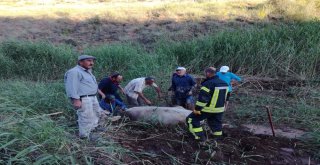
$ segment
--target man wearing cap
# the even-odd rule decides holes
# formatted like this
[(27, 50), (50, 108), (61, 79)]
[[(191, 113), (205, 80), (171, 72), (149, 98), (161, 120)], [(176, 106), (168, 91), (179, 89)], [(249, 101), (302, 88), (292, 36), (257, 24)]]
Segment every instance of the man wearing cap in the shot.
[(200, 124), (200, 121), (207, 119), (207, 122), (213, 133), (213, 137), (220, 138), (222, 135), (222, 118), (225, 107), (226, 97), (228, 90), (228, 84), (220, 79), (216, 75), (216, 70), (214, 67), (210, 67), (205, 70), (206, 79), (200, 84), (202, 85), (195, 108), (191, 114), (185, 119), (188, 125), (189, 130), (192, 134), (196, 140), (202, 141), (206, 140), (203, 129)]
[(240, 82), (241, 80), (242, 79), (233, 73), (229, 72), (229, 67), (227, 66), (223, 66), (220, 68), (220, 72), (217, 72), (217, 75), (219, 78), (227, 83), (229, 87), (229, 91), (227, 95), (226, 109), (227, 109), (229, 102), (230, 97), (232, 90), (232, 86), (231, 82), (234, 81)]
[(157, 93), (159, 98), (161, 98), (161, 91), (159, 87), (155, 84), (155, 78), (153, 77), (140, 77), (142, 78), (137, 78), (132, 80), (126, 85), (124, 89), (127, 99), (129, 105), (136, 106), (141, 106), (145, 104), (150, 105), (153, 103), (143, 95), (143, 91), (145, 87), (150, 86), (154, 87)]
[(65, 85), (67, 97), (70, 99), (74, 108), (77, 112), (78, 119), (79, 133), (80, 138), (90, 138), (91, 131), (95, 129), (98, 125), (99, 118), (101, 110), (96, 95), (98, 87), (95, 76), (92, 73), (92, 68), (94, 64), (95, 57), (87, 55), (82, 55), (78, 57), (78, 65), (71, 69), (66, 72), (64, 78)]
[(186, 73), (186, 68), (182, 67), (177, 67), (176, 69), (176, 73), (173, 74), (172, 79), (172, 84), (169, 90), (172, 90), (174, 93), (174, 101), (177, 105), (182, 106), (188, 109), (192, 110), (194, 106), (194, 103), (192, 95), (192, 91), (196, 84), (192, 76)]
[(124, 102), (123, 101), (118, 92), (118, 89), (120, 89), (122, 93), (124, 93), (124, 89), (122, 88), (120, 84), (123, 78), (123, 76), (119, 73), (113, 73), (111, 76), (103, 78), (98, 85), (98, 92), (100, 95), (102, 99), (104, 99), (106, 95), (114, 95), (116, 99), (122, 102)]

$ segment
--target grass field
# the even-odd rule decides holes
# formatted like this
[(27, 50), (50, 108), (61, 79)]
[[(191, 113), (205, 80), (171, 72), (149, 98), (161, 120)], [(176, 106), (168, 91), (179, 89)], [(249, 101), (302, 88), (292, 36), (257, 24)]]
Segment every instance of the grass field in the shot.
[[(285, 163), (318, 164), (320, 160), (320, 113), (320, 79), (320, 43), (319, 0), (275, 1), (249, 1), (145, 2), (99, 2), (89, 1), (78, 3), (31, 1), (27, 3), (20, 1), (0, 2), (0, 78), (0, 164), (216, 164), (268, 164)], [(165, 92), (169, 86), (171, 73), (179, 65), (186, 66), (192, 74), (201, 75), (206, 66), (230, 65), (232, 71), (244, 77), (244, 81), (238, 88), (233, 96), (231, 109), (226, 115), (225, 121), (235, 128), (226, 128), (226, 138), (219, 144), (213, 143), (205, 149), (199, 148), (187, 134), (185, 126), (169, 128), (124, 120), (118, 123), (106, 122), (107, 132), (99, 142), (94, 143), (78, 139), (76, 135), (77, 129), (74, 111), (65, 95), (64, 86), (62, 81), (65, 71), (76, 65), (76, 57), (82, 52), (97, 56), (94, 72), (98, 80), (115, 71), (123, 73), (124, 77), (123, 87), (130, 79), (141, 76), (154, 75), (158, 83)], [(263, 106), (271, 106), (275, 128), (284, 128), (288, 127), (300, 129), (308, 134), (299, 140), (249, 134), (239, 129), (241, 124), (256, 124), (267, 125), (267, 118)], [(158, 101), (149, 89), (146, 94), (158, 105), (165, 105), (165, 101)]]
[(117, 42), (124, 43), (130, 42), (141, 43), (148, 48), (152, 48), (156, 41), (162, 38), (168, 38), (176, 41), (189, 40), (194, 37), (211, 34), (225, 29), (229, 30), (243, 28), (245, 29), (257, 24), (263, 26), (267, 24), (275, 24), (289, 22), (309, 21), (319, 19), (319, 0), (297, 0), (293, 1), (283, 0), (279, 1), (273, 0), (269, 1), (263, 0), (233, 0), (219, 1), (182, 1), (176, 2), (166, 1), (162, 2), (158, 1), (134, 2), (118, 2), (114, 1), (108, 2), (92, 3), (81, 1), (73, 2), (55, 1), (42, 3), (47, 1), (11, 2), (4, 2), (0, 3), (0, 34), (1, 32), (0, 41), (5, 41), (9, 39), (40, 41), (44, 40), (57, 44), (62, 43), (66, 43), (75, 47), (80, 52), (88, 46)]

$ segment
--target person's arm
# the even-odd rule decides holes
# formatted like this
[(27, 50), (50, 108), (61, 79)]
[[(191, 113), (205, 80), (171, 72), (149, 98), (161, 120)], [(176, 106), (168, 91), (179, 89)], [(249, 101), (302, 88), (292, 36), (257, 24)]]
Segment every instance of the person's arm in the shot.
[(200, 111), (210, 102), (211, 98), (211, 96), (212, 92), (208, 86), (208, 84), (205, 84), (201, 87), (199, 95), (198, 100), (196, 103), (195, 109), (196, 111)]
[(234, 73), (230, 73), (231, 75), (231, 79), (233, 80), (237, 80), (239, 83), (241, 80), (241, 78), (235, 74)]
[(140, 97), (142, 98), (147, 105), (151, 105), (153, 103), (145, 97), (142, 92), (136, 92), (139, 96)]
[(162, 96), (161, 88), (156, 84), (154, 82), (152, 85), (155, 89), (157, 93), (159, 98), (163, 97)]
[(174, 74), (172, 77), (171, 83), (172, 81), (171, 85), (172, 83), (171, 88), (171, 89), (174, 93), (176, 90), (176, 85), (174, 81)]
[(119, 83), (118, 87), (123, 95), (125, 95), (125, 94), (124, 87), (123, 89)]
[(101, 80), (98, 85), (98, 92), (101, 96), (103, 100), (105, 98), (105, 94), (102, 92), (103, 88), (107, 85), (106, 82), (106, 78), (105, 78)]
[(98, 93), (101, 95), (102, 99), (105, 99), (106, 96), (105, 95), (100, 89), (98, 89)]
[(190, 81), (189, 79), (190, 85), (193, 87), (189, 90), (188, 95), (190, 95), (191, 97), (192, 93), (196, 87), (197, 84), (196, 83), (193, 77), (190, 76)]
[(80, 80), (80, 79), (78, 74), (79, 73), (73, 70), (69, 72), (66, 75), (65, 85), (66, 91), (68, 97), (71, 98), (72, 103), (75, 109), (77, 109), (81, 108), (81, 103), (82, 105), (80, 98), (80, 94), (79, 96), (78, 91)]

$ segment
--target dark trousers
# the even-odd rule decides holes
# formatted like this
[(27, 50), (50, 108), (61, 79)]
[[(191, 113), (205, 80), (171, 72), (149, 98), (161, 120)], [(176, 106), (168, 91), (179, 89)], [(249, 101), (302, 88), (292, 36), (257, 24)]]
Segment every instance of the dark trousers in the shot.
[(144, 100), (140, 97), (139, 97), (136, 99), (129, 97), (131, 96), (126, 95), (128, 103), (130, 107), (143, 106), (144, 104)]
[(207, 119), (207, 122), (209, 126), (212, 131), (214, 136), (221, 136), (222, 134), (222, 122), (223, 112), (221, 113), (211, 113), (201, 112), (201, 115), (196, 115), (193, 113), (190, 114), (186, 119), (187, 124), (190, 132), (192, 133), (195, 138), (195, 139), (199, 139), (204, 138), (204, 133), (203, 129), (200, 124), (200, 121)]

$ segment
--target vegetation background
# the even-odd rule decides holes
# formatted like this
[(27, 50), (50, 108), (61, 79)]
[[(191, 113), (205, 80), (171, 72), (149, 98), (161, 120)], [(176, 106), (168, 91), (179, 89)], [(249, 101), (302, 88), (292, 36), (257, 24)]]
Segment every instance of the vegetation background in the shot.
[[(117, 71), (123, 74), (125, 78), (124, 86), (130, 79), (142, 76), (154, 75), (164, 91), (169, 87), (171, 74), (177, 66), (186, 66), (190, 73), (201, 75), (204, 67), (211, 66), (229, 65), (232, 71), (244, 77), (244, 85), (238, 89), (238, 95), (234, 96), (235, 102), (232, 120), (238, 124), (262, 124), (266, 122), (265, 114), (257, 110), (257, 106), (268, 105), (273, 107), (274, 122), (278, 125), (302, 129), (308, 133), (308, 138), (301, 139), (304, 146), (304, 151), (310, 154), (312, 160), (319, 161), (320, 133), (320, 90), (319, 86), (320, 68), (320, 0), (268, 0), (162, 1), (134, 1), (90, 0), (84, 1), (66, 0), (36, 1), (36, 0), (0, 1), (0, 77), (0, 164), (94, 164), (102, 160), (106, 164), (114, 164), (129, 163), (125, 155), (130, 155), (136, 164), (145, 164), (140, 154), (152, 154), (145, 151), (135, 152), (121, 145), (111, 137), (95, 144), (77, 139), (74, 113), (65, 95), (63, 80), (64, 72), (76, 65), (77, 55), (84, 53), (98, 57), (93, 72), (99, 80), (112, 72)], [(183, 159), (171, 154), (171, 164), (180, 164)], [(164, 105), (163, 101), (158, 101), (149, 90), (148, 94), (157, 105)], [(261, 79), (272, 79), (267, 85), (255, 84)], [(251, 159), (241, 158), (238, 163), (252, 163)], [(283, 82), (280, 90), (275, 88), (280, 85), (276, 82)], [(63, 112), (58, 115), (49, 115), (57, 112)], [(113, 130), (112, 123), (107, 124)], [(211, 163), (209, 156), (206, 161)], [(150, 126), (142, 124), (144, 128)]]

